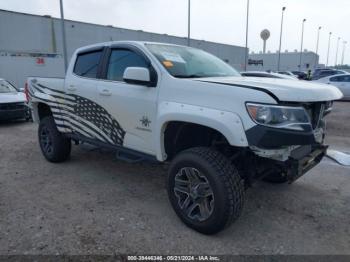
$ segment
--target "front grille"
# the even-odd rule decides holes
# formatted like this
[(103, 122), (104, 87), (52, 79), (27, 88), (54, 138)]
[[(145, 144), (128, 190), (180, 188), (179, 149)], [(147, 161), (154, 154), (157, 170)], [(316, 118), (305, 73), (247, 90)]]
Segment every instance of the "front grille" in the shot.
[(24, 110), (25, 108), (25, 104), (23, 103), (1, 103), (0, 106), (0, 110)]
[(326, 104), (324, 103), (309, 103), (311, 104), (304, 105), (304, 107), (306, 110), (309, 116), (311, 121), (312, 127), (314, 129), (318, 128), (324, 116), (324, 113)]

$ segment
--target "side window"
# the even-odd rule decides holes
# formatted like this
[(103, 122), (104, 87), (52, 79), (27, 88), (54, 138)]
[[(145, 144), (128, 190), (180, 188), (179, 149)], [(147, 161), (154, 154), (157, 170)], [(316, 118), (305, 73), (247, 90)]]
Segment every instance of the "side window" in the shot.
[(339, 77), (332, 77), (328, 80), (330, 80), (330, 82), (339, 82), (340, 81)]
[(86, 53), (78, 54), (73, 72), (77, 75), (90, 78), (96, 78), (97, 76), (97, 72), (102, 53), (102, 49), (98, 51), (90, 52)]
[(114, 49), (111, 53), (108, 65), (107, 72), (107, 80), (123, 81), (123, 76), (124, 72), (127, 67), (143, 67), (147, 68), (149, 67), (147, 61), (140, 55), (130, 50), (124, 49)]
[(321, 77), (329, 76), (335, 74), (333, 72), (327, 71), (321, 71), (320, 74)]

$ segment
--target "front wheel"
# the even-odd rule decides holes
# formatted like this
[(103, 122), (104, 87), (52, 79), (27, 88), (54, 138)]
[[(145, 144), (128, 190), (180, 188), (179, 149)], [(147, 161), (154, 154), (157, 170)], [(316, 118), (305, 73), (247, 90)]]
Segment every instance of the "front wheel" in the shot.
[(235, 167), (230, 163), (228, 159), (219, 152), (209, 148), (193, 148), (180, 153), (173, 161), (169, 169), (168, 178), (168, 195), (171, 203), (175, 211), (182, 221), (188, 226), (199, 232), (206, 234), (215, 234), (231, 224), (241, 213), (244, 201), (244, 184)]
[(55, 122), (52, 116), (48, 116), (41, 119), (39, 126), (38, 134), (40, 147), (43, 154), (48, 161), (57, 163), (65, 161), (70, 156), (71, 148), (71, 139), (67, 138), (61, 133), (57, 129)]

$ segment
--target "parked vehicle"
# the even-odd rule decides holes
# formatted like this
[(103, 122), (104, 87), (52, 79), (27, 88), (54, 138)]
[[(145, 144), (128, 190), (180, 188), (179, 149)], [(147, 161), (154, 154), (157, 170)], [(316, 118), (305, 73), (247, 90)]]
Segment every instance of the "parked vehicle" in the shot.
[(322, 78), (316, 81), (323, 83), (332, 85), (338, 87), (339, 89), (343, 94), (343, 100), (350, 100), (350, 74), (348, 73), (346, 74), (342, 74), (334, 75)]
[(328, 148), (324, 143), (325, 122), (324, 117), (331, 109), (332, 101), (342, 98), (342, 94), (336, 87), (281, 79), (243, 77), (225, 62), (210, 54), (196, 48), (166, 44), (126, 41), (102, 43), (78, 49), (73, 55), (65, 79), (30, 77), (25, 90), (29, 96), (35, 122), (39, 123), (38, 134), (41, 151), (48, 161), (61, 162), (68, 159), (71, 151), (71, 141), (85, 142), (115, 150), (117, 157), (133, 163), (148, 159), (170, 163), (167, 180), (168, 195), (175, 212), (186, 225), (204, 234), (213, 234), (225, 228), (241, 215), (244, 202), (245, 189), (258, 179), (280, 183), (293, 182), (320, 162)]
[(279, 71), (276, 73), (285, 75), (290, 76), (296, 78), (298, 78), (298, 76), (297, 76), (290, 71)]
[(325, 68), (327, 69), (317, 69), (313, 72), (312, 76), (312, 80), (317, 80), (324, 77), (340, 74), (347, 74), (348, 72), (341, 70), (329, 69)]
[(241, 72), (241, 75), (247, 77), (256, 77), (269, 78), (286, 79), (293, 80), (297, 80), (295, 79), (297, 78), (286, 75), (277, 73), (270, 72), (258, 71), (248, 71), (244, 72)]
[(300, 80), (309, 80), (307, 79), (308, 77), (307, 73), (300, 71), (292, 71), (293, 74)]
[(0, 79), (0, 120), (8, 120), (25, 119), (28, 121), (30, 118), (30, 110), (26, 103), (26, 98), (24, 93), (19, 91), (10, 83), (4, 79)]

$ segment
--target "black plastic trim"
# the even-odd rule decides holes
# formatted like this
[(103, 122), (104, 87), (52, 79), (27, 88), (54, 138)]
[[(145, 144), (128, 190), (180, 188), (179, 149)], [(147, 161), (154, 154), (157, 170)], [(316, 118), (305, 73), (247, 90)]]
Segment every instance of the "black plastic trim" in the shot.
[(308, 132), (302, 131), (297, 131), (282, 129), (266, 127), (267, 126), (256, 125), (246, 131), (247, 140), (250, 146), (255, 146), (261, 148), (271, 149), (275, 148), (279, 148), (283, 146), (300, 145), (308, 145), (317, 144), (312, 130)]
[(254, 86), (243, 85), (239, 84), (234, 84), (218, 82), (209, 81), (199, 80), (195, 80), (197, 81), (209, 83), (219, 84), (224, 85), (240, 87), (245, 88), (256, 90), (263, 92), (267, 94), (273, 98), (276, 102), (280, 102), (280, 101), (276, 95), (275, 95), (271, 92), (270, 91), (263, 88), (258, 87)]
[(149, 81), (143, 81), (139, 80), (129, 79), (124, 78), (123, 81), (129, 84), (141, 85), (148, 86), (152, 85), (151, 84), (151, 82)]

